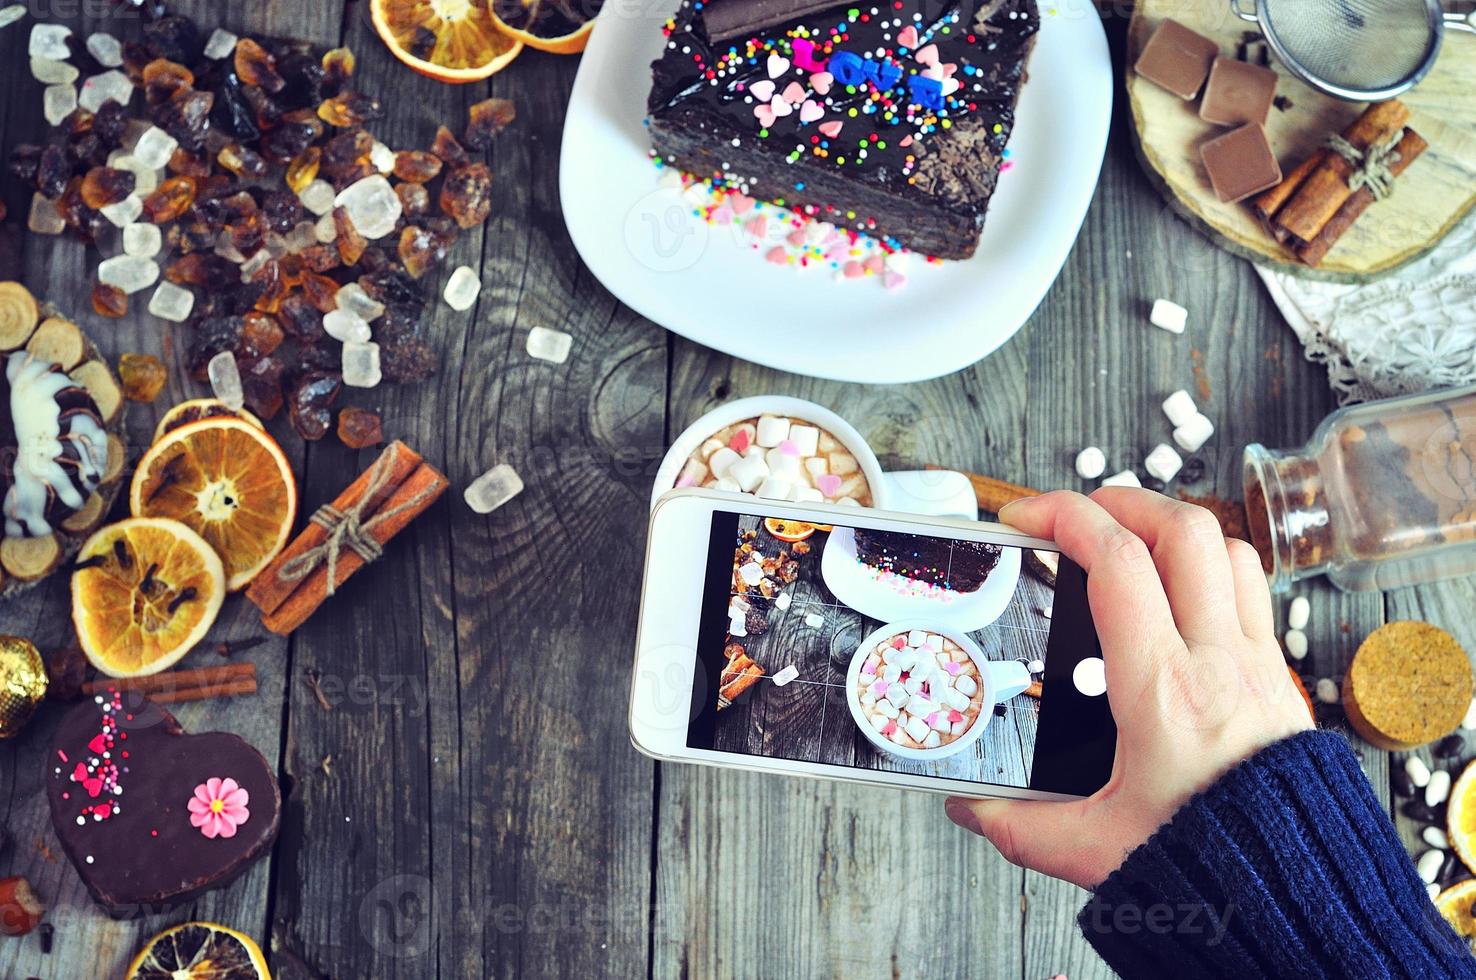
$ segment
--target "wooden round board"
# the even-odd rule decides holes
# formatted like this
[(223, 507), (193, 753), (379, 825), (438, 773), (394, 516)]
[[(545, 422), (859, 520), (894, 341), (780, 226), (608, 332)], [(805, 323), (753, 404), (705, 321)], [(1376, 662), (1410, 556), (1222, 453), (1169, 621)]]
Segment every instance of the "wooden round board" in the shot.
[(1425, 254), (1476, 202), (1476, 101), (1471, 92), (1471, 79), (1476, 76), (1476, 36), (1448, 30), (1437, 64), (1420, 84), (1400, 98), (1411, 108), (1410, 124), (1430, 146), (1398, 179), (1392, 196), (1373, 205), (1314, 269), (1298, 262), (1265, 232), (1245, 204), (1222, 204), (1211, 189), (1200, 160), (1199, 144), (1226, 130), (1198, 118), (1198, 100), (1186, 102), (1133, 72), (1138, 53), (1162, 19), (1169, 17), (1219, 43), (1223, 54), (1236, 57), (1240, 45), (1249, 42), (1249, 60), (1255, 63), (1261, 50), (1280, 78), (1277, 97), (1283, 106), (1272, 108), (1265, 128), (1286, 173), (1333, 132), (1341, 131), (1364, 107), (1324, 96), (1291, 75), (1270, 51), (1255, 25), (1235, 17), (1227, 0), (1139, 0), (1129, 28), (1126, 83), (1140, 158), (1164, 194), (1224, 248), (1258, 262), (1275, 264), (1305, 277), (1345, 282), (1364, 282)]

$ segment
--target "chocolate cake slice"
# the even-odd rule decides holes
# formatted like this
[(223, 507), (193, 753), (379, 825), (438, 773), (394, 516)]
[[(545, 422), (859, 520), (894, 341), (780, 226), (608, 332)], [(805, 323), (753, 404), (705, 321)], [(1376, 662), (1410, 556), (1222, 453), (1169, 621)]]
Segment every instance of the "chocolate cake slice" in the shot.
[(999, 545), (968, 541), (952, 541), (942, 538), (857, 528), (854, 533), (858, 560), (872, 567), (962, 593), (972, 592), (981, 587), (1000, 560), (1003, 551)]
[(900, 0), (877, 6), (826, 5), (820, 0), (685, 0), (665, 28), (667, 48), (655, 63), (647, 114), (653, 147), (664, 161), (698, 177), (921, 253), (944, 258), (967, 258), (977, 244), (1015, 119), (1015, 108), (1040, 19), (1034, 0)]

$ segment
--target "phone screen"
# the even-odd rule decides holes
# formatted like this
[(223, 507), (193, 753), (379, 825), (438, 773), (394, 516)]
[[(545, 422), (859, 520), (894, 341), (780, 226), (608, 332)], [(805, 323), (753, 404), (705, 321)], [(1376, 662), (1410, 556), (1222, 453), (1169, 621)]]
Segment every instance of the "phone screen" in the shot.
[(807, 524), (759, 513), (715, 512), (712, 517), (688, 735), (688, 747), (858, 769), (887, 770), (1082, 796), (1098, 790), (1110, 776), (1117, 734), (1108, 703), (1101, 653), (1088, 611), (1083, 570), (1056, 552), (856, 526)]

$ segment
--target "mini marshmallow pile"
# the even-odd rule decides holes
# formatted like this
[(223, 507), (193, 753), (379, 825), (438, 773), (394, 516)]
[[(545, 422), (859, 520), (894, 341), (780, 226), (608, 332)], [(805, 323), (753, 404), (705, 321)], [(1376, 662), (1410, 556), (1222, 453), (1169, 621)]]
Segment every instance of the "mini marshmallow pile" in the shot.
[(983, 693), (977, 666), (963, 649), (948, 638), (919, 629), (892, 637), (879, 643), (863, 664), (858, 681), (858, 699), (868, 721), (877, 732), (899, 746), (915, 749), (937, 748), (953, 742), (967, 732), (982, 710)]
[(870, 506), (869, 486), (854, 455), (824, 429), (788, 418), (767, 415), (731, 425), (704, 441), (688, 459), (674, 485), (678, 488), (696, 486), (800, 503), (825, 502), (855, 506)]
[[(1196, 453), (1214, 433), (1214, 423), (1199, 411), (1191, 396), (1183, 389), (1173, 392), (1162, 404), (1163, 411), (1173, 426), (1172, 439), (1187, 453)], [(1171, 481), (1183, 466), (1183, 459), (1174, 448), (1161, 442), (1152, 449), (1144, 461), (1144, 470), (1155, 478), (1165, 483)], [(1104, 452), (1098, 447), (1089, 446), (1079, 452), (1075, 461), (1076, 470), (1083, 479), (1098, 479), (1106, 469), (1107, 460)], [(1136, 473), (1129, 469), (1101, 478), (1101, 486), (1142, 486)]]

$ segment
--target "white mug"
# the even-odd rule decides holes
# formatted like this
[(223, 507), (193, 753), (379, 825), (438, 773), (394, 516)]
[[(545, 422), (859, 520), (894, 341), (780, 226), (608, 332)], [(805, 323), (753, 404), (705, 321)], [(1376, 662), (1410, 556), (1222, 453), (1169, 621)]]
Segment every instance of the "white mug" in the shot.
[[(993, 717), (993, 707), (1020, 694), (1033, 682), (1025, 663), (1015, 660), (1000, 661), (987, 659), (981, 648), (966, 634), (920, 621), (890, 623), (882, 626), (864, 638), (852, 657), (846, 678), (846, 698), (853, 719), (868, 740), (879, 749), (895, 757), (916, 761), (931, 761), (951, 757), (979, 741)], [(915, 749), (899, 745), (879, 733), (868, 720), (860, 704), (857, 688), (861, 668), (870, 653), (883, 641), (919, 628), (946, 637), (966, 652), (979, 670), (982, 706), (978, 717), (965, 733), (950, 743), (930, 749)]]
[(673, 488), (687, 460), (707, 438), (730, 425), (767, 414), (809, 422), (832, 434), (854, 456), (868, 483), (874, 508), (931, 516), (946, 516), (978, 519), (977, 500), (966, 477), (962, 473), (935, 470), (884, 472), (873, 450), (856, 429), (830, 409), (799, 398), (773, 395), (748, 397), (720, 405), (699, 418), (675, 439), (658, 468), (651, 497), (652, 508), (661, 495)]

